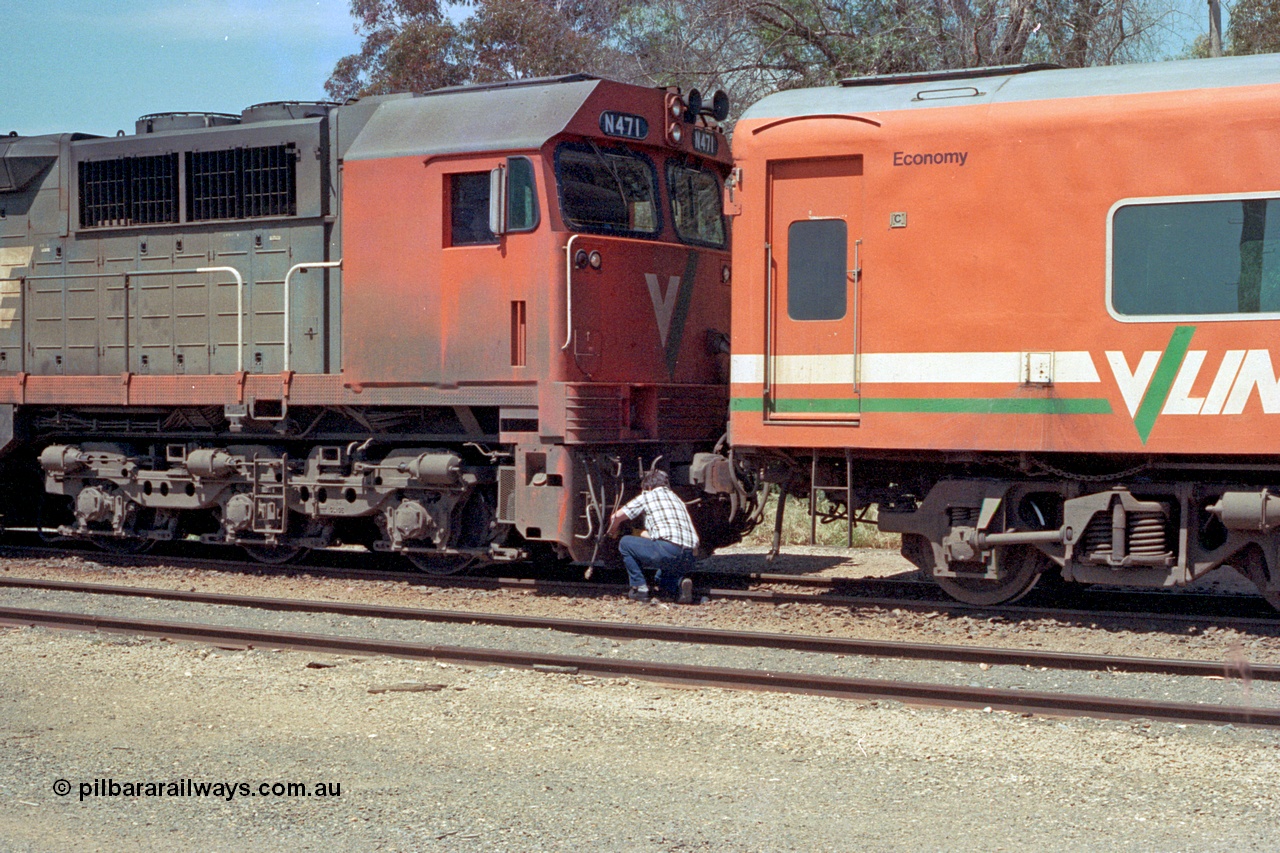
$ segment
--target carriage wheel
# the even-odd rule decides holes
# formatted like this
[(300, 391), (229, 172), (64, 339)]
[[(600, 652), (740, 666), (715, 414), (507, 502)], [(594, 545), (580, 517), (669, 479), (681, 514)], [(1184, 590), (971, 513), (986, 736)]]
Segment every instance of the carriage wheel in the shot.
[(1051, 561), (1038, 549), (1028, 546), (1010, 546), (1003, 553), (1004, 576), (997, 581), (979, 577), (934, 577), (937, 584), (950, 596), (962, 602), (977, 606), (989, 606), (1017, 601), (1031, 591), (1040, 579), (1042, 571), (1052, 569)]

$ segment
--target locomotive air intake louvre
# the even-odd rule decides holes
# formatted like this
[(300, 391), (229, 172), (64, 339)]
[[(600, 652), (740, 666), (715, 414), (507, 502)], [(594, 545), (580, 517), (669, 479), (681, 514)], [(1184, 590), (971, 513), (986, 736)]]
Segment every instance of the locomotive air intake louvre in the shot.
[(108, 160), (80, 162), (78, 167), (81, 228), (170, 223), (178, 222), (178, 157), (177, 153), (148, 156), (124, 157)]
[(295, 147), (291, 144), (273, 146), (186, 153), (187, 188), (187, 219), (197, 221), (297, 215), (297, 159)]

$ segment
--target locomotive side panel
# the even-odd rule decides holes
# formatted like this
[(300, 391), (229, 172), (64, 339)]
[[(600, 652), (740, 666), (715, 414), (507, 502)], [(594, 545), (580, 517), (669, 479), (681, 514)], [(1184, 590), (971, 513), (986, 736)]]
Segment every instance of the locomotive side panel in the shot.
[[(291, 369), (317, 373), (325, 371), (328, 304), (316, 276), (291, 269), (300, 262), (324, 261), (329, 237), (323, 218), (328, 202), (329, 166), (324, 118), (218, 128), (217, 132), (181, 130), (103, 140), (62, 137), (56, 168), (49, 169), (39, 196), (48, 200), (20, 214), (32, 243), (20, 290), (11, 294), (24, 336), (16, 362), (7, 354), (2, 368), (35, 376), (279, 373), (284, 367), (286, 337), (289, 341)], [(284, 289), (288, 277), (292, 299), (286, 319)]]

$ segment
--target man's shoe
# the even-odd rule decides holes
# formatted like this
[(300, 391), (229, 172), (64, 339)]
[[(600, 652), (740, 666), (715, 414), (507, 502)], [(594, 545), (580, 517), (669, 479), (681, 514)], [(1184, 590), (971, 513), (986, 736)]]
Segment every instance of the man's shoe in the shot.
[(686, 577), (681, 580), (679, 586), (679, 591), (677, 603), (682, 604), (693, 604), (693, 587), (692, 580)]
[(647, 587), (632, 587), (628, 593), (628, 598), (633, 601), (646, 602), (650, 599), (649, 591)]

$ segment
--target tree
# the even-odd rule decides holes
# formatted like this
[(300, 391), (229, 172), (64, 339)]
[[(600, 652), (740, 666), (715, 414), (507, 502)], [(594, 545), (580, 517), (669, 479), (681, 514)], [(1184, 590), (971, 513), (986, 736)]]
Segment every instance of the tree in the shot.
[(475, 14), (462, 26), (462, 34), (471, 63), (471, 78), (477, 82), (584, 72), (608, 74), (616, 65), (617, 55), (610, 43), (610, 35), (620, 16), (631, 3), (627, 0), (479, 0), (475, 5)]
[(446, 18), (440, 3), (435, 0), (351, 0), (351, 11), (357, 22), (354, 30), (364, 38), (360, 52), (340, 59), (325, 86), (326, 93), (340, 101), (358, 95), (383, 94), (400, 91), (423, 91), (464, 82), (468, 77), (464, 59), (459, 54), (458, 28)]
[[(436, 0), (352, 0), (352, 10), (365, 41), (360, 53), (341, 60), (326, 87), (335, 98), (405, 89), (419, 90), (466, 81), (486, 81), (584, 71), (636, 83), (728, 88), (739, 102), (749, 102), (777, 89), (830, 84), (850, 76), (1034, 62), (1079, 66), (1129, 61), (1151, 53), (1155, 28), (1161, 23), (1160, 0), (653, 0), (459, 0), (472, 13), (459, 25), (452, 24)], [(1280, 0), (1241, 0), (1261, 4), (1280, 4)]]
[[(608, 36), (632, 0), (460, 0), (450, 5), (431, 0), (352, 0), (352, 11), (363, 42), (360, 53), (341, 58), (324, 88), (335, 99), (397, 91), (421, 91), (468, 82), (484, 82), (578, 72), (609, 73), (615, 69), (618, 59)], [(471, 13), (458, 24), (453, 23), (446, 12), (464, 8)]]
[(1280, 0), (1239, 0), (1230, 11), (1228, 34), (1231, 55), (1241, 55), (1280, 52)]

